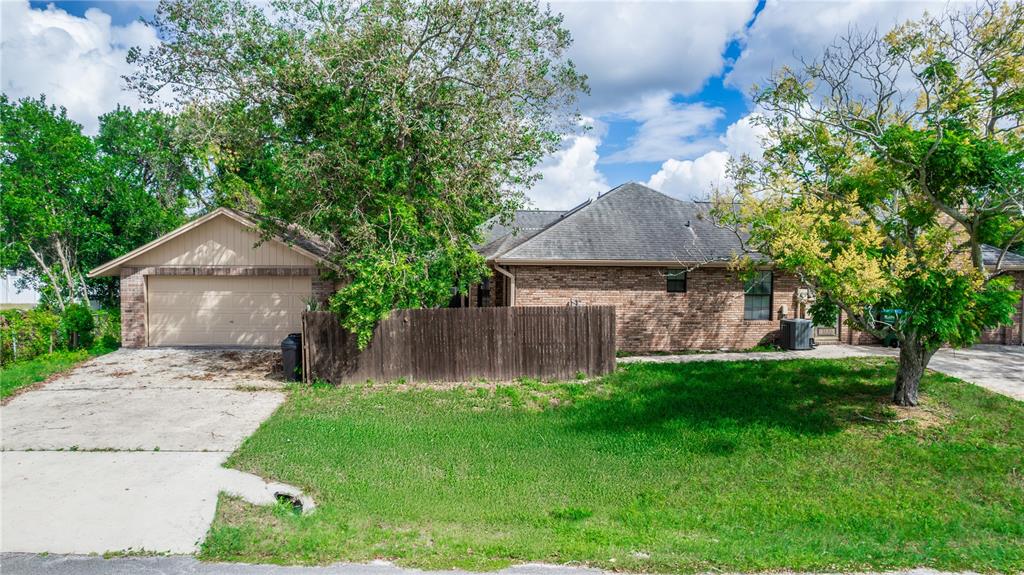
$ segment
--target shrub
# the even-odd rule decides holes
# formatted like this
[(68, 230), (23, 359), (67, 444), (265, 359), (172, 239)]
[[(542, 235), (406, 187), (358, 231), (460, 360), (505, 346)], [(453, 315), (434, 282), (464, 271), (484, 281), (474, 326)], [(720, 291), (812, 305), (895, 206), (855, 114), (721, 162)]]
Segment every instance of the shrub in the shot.
[(65, 347), (64, 335), (61, 329), (61, 317), (48, 309), (38, 308), (27, 311), (14, 309), (0, 312), (0, 366), (18, 360), (27, 360), (42, 354), (51, 352)]
[(95, 334), (98, 344), (104, 348), (109, 349), (115, 349), (120, 347), (120, 312), (117, 308), (111, 309), (107, 308), (94, 312), (95, 326)]
[(62, 328), (65, 334), (69, 349), (88, 348), (92, 346), (94, 339), (94, 331), (96, 324), (92, 311), (86, 304), (69, 304), (65, 309), (61, 318)]

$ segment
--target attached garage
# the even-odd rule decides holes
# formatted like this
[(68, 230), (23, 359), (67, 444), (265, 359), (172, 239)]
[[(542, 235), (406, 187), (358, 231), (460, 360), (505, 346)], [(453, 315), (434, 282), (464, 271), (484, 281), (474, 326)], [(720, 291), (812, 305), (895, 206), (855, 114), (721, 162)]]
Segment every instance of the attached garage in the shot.
[(275, 346), (290, 333), (301, 330), (301, 314), (312, 300), (325, 301), (334, 290), (333, 282), (320, 278), (324, 264), (322, 247), (307, 239), (274, 238), (262, 241), (253, 222), (238, 212), (221, 208), (90, 272), (90, 277), (119, 276), (121, 281), (122, 344), (127, 347), (162, 346), (230, 346), (263, 347)]
[(153, 276), (148, 279), (149, 333), (149, 344), (155, 346), (217, 345), (270, 346), (277, 345), (286, 334), (301, 330), (301, 315), (312, 292), (310, 277), (283, 277)]

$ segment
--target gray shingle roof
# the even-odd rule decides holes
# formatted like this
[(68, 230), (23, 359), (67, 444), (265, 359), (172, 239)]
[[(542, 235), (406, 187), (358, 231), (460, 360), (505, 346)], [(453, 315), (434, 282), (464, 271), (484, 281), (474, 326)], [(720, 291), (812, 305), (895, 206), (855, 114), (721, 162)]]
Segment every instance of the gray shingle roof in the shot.
[(522, 241), (484, 255), (502, 262), (549, 260), (556, 261), (633, 261), (676, 262), (725, 261), (740, 253), (740, 244), (733, 232), (716, 227), (708, 218), (709, 204), (683, 201), (668, 196), (637, 183), (628, 183), (613, 189), (582, 208), (571, 212)]
[[(995, 266), (999, 259), (1002, 250), (998, 248), (988, 245), (982, 245), (982, 260), (986, 266)], [(1003, 258), (1002, 263), (1002, 268), (1020, 268), (1024, 267), (1024, 256), (1011, 252), (1007, 252)]]
[(523, 243), (559, 219), (566, 212), (560, 211), (532, 210), (517, 210), (511, 222), (507, 224), (492, 220), (484, 231), (484, 239), (477, 251), (489, 259)]
[[(529, 210), (517, 211), (512, 222), (506, 226), (495, 222), (485, 232), (485, 239), (479, 251), (489, 260), (513, 264), (517, 261), (636, 261), (674, 263), (692, 263), (710, 261), (727, 261), (740, 254), (740, 242), (733, 232), (716, 227), (708, 216), (711, 204), (678, 200), (637, 183), (628, 183), (613, 189), (596, 199), (566, 212)], [(1024, 256), (1008, 252), (1003, 260), (1003, 269), (1024, 269)], [(986, 266), (994, 266), (1000, 255), (1000, 249), (987, 245), (982, 248)]]
[[(269, 228), (278, 231), (275, 235), (279, 240), (296, 245), (321, 258), (327, 259), (330, 254), (330, 250), (325, 243), (310, 232), (294, 224), (284, 228), (275, 224), (273, 220), (267, 220)], [(243, 211), (230, 208), (223, 208), (230, 211), (243, 219), (258, 223), (264, 220), (262, 215), (253, 212)]]

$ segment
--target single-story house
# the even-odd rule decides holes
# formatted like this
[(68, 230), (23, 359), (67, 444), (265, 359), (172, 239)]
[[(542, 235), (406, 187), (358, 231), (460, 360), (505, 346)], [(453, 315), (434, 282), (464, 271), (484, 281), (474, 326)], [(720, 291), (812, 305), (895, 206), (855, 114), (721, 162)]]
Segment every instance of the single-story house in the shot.
[[(627, 183), (566, 212), (548, 211), (519, 211), (509, 225), (492, 225), (480, 250), (495, 273), (468, 296), (465, 305), (528, 306), (553, 305), (616, 305), (618, 349), (630, 351), (667, 351), (687, 349), (743, 349), (775, 340), (781, 318), (806, 317), (813, 293), (792, 275), (773, 271), (768, 261), (755, 279), (745, 284), (728, 264), (742, 249), (734, 232), (718, 227), (708, 218), (709, 204), (675, 199), (637, 183)], [(840, 342), (867, 343), (873, 338), (839, 323), (815, 328), (818, 343)], [(1021, 343), (1020, 305), (1012, 325), (989, 330), (983, 340), (994, 343)], [(1002, 267), (1013, 270), (1018, 288), (1024, 289), (1024, 257), (1008, 253)], [(990, 266), (997, 261), (999, 252), (987, 247), (984, 256)]]
[(289, 333), (301, 331), (301, 315), (311, 300), (324, 301), (335, 289), (334, 282), (320, 277), (325, 263), (322, 247), (306, 238), (273, 238), (261, 242), (254, 221), (239, 212), (225, 208), (219, 208), (133, 251), (100, 266), (89, 273), (89, 277), (120, 276), (122, 343), (125, 347), (167, 346), (277, 346)]
[[(767, 260), (755, 279), (745, 284), (728, 265), (741, 248), (734, 233), (715, 226), (707, 217), (708, 203), (680, 201), (636, 183), (627, 183), (569, 211), (518, 211), (510, 225), (490, 224), (480, 249), (493, 274), (464, 297), (453, 297), (452, 306), (512, 306), (616, 305), (618, 349), (632, 351), (745, 348), (773, 340), (783, 317), (806, 317), (812, 293), (793, 276), (773, 270)], [(92, 271), (89, 277), (118, 276), (121, 280), (122, 344), (127, 347), (200, 345), (276, 346), (289, 333), (301, 330), (301, 314), (312, 301), (323, 303), (338, 286), (322, 272), (330, 269), (322, 244), (300, 234), (261, 241), (254, 220), (239, 212), (222, 207)], [(817, 342), (867, 342), (867, 336), (840, 324), (816, 327)], [(1020, 343), (1022, 326), (1020, 308), (1011, 325), (986, 332), (985, 342)], [(1010, 254), (1003, 264), (1015, 274), (1018, 287), (1024, 290), (1024, 257)], [(994, 265), (999, 253), (987, 248), (986, 261)]]

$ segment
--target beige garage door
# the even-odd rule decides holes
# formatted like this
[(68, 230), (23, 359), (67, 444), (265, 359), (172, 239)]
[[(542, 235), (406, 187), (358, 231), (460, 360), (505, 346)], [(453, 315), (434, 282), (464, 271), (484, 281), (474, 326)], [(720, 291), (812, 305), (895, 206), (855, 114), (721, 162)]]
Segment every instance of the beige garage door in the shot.
[(283, 277), (149, 276), (148, 281), (148, 315), (149, 345), (214, 345), (275, 346), (290, 333), (301, 331), (301, 314), (311, 293), (311, 277)]

